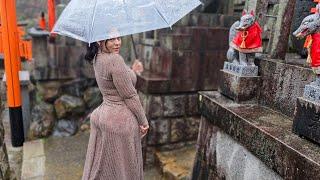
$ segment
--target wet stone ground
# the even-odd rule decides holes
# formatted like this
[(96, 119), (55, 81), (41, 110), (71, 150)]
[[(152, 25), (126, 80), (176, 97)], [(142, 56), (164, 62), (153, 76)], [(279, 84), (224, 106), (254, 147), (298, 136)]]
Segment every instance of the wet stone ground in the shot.
[[(38, 178), (48, 180), (77, 180), (81, 179), (84, 165), (87, 146), (89, 138), (89, 131), (81, 132), (73, 136), (69, 137), (50, 137), (46, 139), (29, 142), (32, 144), (26, 146), (24, 152), (24, 156), (30, 156), (30, 158), (25, 158), (24, 162), (25, 168), (21, 171), (23, 171), (23, 176), (27, 179), (31, 179)], [(160, 180), (161, 177), (158, 171), (155, 168), (145, 169), (145, 180)], [(35, 168), (28, 168), (26, 165), (30, 163), (39, 164), (44, 163), (44, 168), (39, 167)], [(36, 149), (40, 149), (43, 148), (43, 152), (34, 153)]]

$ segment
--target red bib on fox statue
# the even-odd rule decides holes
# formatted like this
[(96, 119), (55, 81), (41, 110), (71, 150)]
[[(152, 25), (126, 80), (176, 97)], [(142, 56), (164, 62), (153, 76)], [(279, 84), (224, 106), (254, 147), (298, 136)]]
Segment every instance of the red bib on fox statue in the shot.
[[(308, 63), (310, 63), (312, 68), (319, 71), (320, 69), (320, 33), (315, 33), (308, 36), (305, 44), (304, 47), (308, 48)], [(319, 74), (318, 72), (317, 74)]]
[(255, 53), (262, 52), (262, 37), (261, 39), (262, 30), (260, 26), (256, 21), (254, 24), (247, 29), (243, 31), (240, 31), (238, 32), (233, 40), (230, 45), (231, 46), (240, 52), (245, 53)]

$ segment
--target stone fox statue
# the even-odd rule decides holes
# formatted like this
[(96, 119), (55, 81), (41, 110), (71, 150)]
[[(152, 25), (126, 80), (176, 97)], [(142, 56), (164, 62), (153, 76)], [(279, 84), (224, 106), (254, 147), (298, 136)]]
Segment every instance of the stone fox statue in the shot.
[(308, 36), (306, 41), (305, 46), (308, 50), (308, 55), (307, 62), (310, 63), (313, 70), (317, 76), (316, 81), (311, 84), (315, 85), (320, 86), (320, 4), (316, 5), (316, 10), (315, 14), (310, 15), (304, 18), (301, 24), (297, 30), (293, 33), (294, 36), (298, 38), (303, 38), (307, 36)]
[(254, 66), (254, 61), (255, 53), (262, 52), (262, 40), (261, 35), (262, 31), (260, 26), (255, 20), (254, 12), (252, 11), (249, 13), (244, 9), (241, 19), (233, 24), (230, 29), (229, 36), (229, 43), (230, 47), (227, 53), (227, 57), (228, 61), (234, 63), (234, 64), (245, 65), (245, 66), (250, 65)]

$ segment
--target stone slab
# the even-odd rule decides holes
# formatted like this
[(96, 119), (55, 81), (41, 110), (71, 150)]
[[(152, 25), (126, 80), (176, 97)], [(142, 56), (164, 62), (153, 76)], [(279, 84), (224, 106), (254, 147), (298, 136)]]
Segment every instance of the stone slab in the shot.
[(36, 157), (28, 159), (29, 160), (24, 160), (22, 165), (22, 169), (21, 178), (22, 180), (36, 177), (40, 176), (44, 176), (45, 174), (45, 156), (39, 156), (41, 157)]
[(320, 145), (320, 104), (318, 104), (301, 97), (300, 96), (297, 100), (295, 116), (294, 115), (293, 128), (293, 132), (298, 135), (305, 137)]
[(220, 83), (219, 92), (228, 97), (238, 102), (254, 101), (257, 99), (258, 89), (260, 85), (260, 77), (258, 76), (240, 76), (237, 74), (232, 73), (228, 71), (222, 70), (221, 71), (221, 78), (222, 76)]
[(24, 143), (23, 148), (23, 159), (26, 160), (37, 157), (44, 156), (44, 149), (43, 140), (41, 139), (39, 140), (29, 141)]
[(311, 83), (311, 84), (306, 85), (304, 91), (303, 97), (306, 99), (311, 101), (317, 104), (320, 104), (320, 87)]
[(244, 76), (258, 76), (258, 66), (249, 66), (239, 65), (232, 63), (228, 62), (224, 62), (224, 65), (223, 70), (226, 71), (237, 74), (237, 75)]
[(23, 180), (38, 179), (43, 179), (45, 172), (45, 158), (43, 141), (41, 138), (40, 140), (30, 141), (24, 143), (23, 148), (23, 157), (21, 175), (21, 179)]
[(234, 102), (215, 91), (200, 92), (201, 97), (200, 108), (201, 113), (212, 125), (216, 126), (246, 148), (250, 152), (263, 162), (267, 166), (272, 169), (284, 179), (320, 179), (320, 150), (319, 146), (299, 137), (292, 132), (292, 121), (289, 117), (268, 108), (254, 104), (239, 104)]
[(156, 164), (159, 170), (163, 175), (163, 178), (166, 179), (182, 180), (189, 179), (190, 177), (196, 150), (195, 146), (187, 146), (176, 150), (168, 151), (157, 151), (155, 154), (155, 158)]

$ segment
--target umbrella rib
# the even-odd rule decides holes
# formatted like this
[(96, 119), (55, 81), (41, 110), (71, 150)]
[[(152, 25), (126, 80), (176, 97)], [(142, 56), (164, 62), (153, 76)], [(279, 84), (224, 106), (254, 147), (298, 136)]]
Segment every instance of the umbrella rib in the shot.
[(155, 8), (157, 12), (160, 16), (165, 22), (168, 26), (170, 26), (171, 29), (171, 26), (164, 16), (163, 15), (159, 10), (155, 4), (154, 8)]
[(97, 1), (99, 0), (96, 0), (94, 6), (94, 8), (92, 18), (91, 27), (89, 33), (89, 45), (90, 45), (92, 38), (92, 34), (94, 23), (95, 16), (97, 7)]

